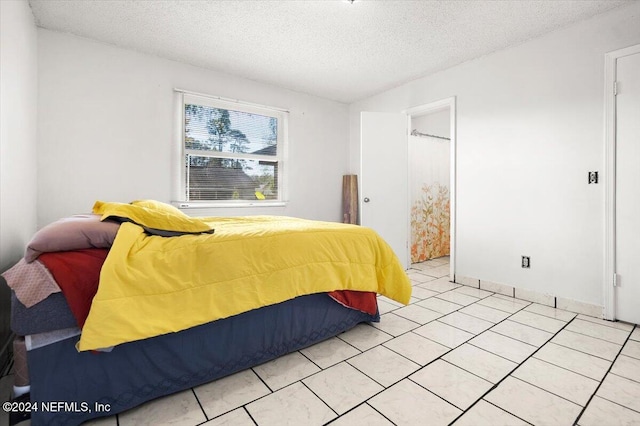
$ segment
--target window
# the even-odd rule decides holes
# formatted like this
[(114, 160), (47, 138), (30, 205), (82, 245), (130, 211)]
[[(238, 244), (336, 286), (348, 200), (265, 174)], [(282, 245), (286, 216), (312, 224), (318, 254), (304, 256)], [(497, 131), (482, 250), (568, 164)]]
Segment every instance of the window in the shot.
[(284, 157), (286, 138), (287, 112), (266, 107), (187, 94), (183, 94), (183, 113), (182, 144), (184, 153), (183, 174), (184, 201), (197, 203), (205, 202), (223, 205), (249, 205), (279, 203), (285, 201), (284, 174), (285, 170)]

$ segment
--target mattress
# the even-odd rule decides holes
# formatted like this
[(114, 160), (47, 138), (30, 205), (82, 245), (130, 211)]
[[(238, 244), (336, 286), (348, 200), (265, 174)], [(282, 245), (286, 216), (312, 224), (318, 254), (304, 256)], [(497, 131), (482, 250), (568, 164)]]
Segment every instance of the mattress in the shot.
[[(362, 322), (379, 321), (379, 314), (372, 315), (343, 306), (324, 293), (319, 293), (300, 297), (178, 332), (119, 345), (110, 353), (77, 352), (76, 347), (77, 337), (67, 339), (28, 352), (29, 373), (31, 378), (31, 401), (39, 403), (53, 401), (67, 403), (67, 409), (57, 412), (41, 410), (32, 413), (32, 425), (74, 425), (95, 417), (108, 416), (131, 408), (150, 400), (199, 385), (220, 378), (332, 337)], [(98, 412), (94, 408), (98, 403), (109, 410)]]

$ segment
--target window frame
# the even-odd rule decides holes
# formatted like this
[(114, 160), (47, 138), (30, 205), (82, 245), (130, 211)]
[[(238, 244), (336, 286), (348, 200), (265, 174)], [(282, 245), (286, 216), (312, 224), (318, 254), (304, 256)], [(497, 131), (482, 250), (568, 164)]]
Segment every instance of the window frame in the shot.
[[(181, 94), (179, 103), (180, 111), (180, 120), (178, 140), (180, 147), (179, 163), (180, 179), (179, 197), (176, 204), (179, 208), (236, 207), (278, 207), (285, 206), (288, 202), (288, 154), (288, 121), (289, 111), (284, 109), (191, 92), (175, 90)], [(185, 142), (185, 108), (186, 104), (191, 104), (208, 107), (243, 112), (277, 118), (277, 130), (276, 155), (262, 155), (258, 154), (194, 150), (187, 149)], [(185, 160), (188, 154), (199, 156), (215, 158), (237, 158), (251, 160), (264, 160), (277, 163), (277, 199), (263, 200), (190, 200), (188, 194), (187, 169), (188, 165)]]

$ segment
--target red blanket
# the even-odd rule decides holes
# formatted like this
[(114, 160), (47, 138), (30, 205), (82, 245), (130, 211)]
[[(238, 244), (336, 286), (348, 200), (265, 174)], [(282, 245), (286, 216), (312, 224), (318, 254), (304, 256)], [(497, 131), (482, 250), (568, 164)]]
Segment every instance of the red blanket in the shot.
[[(40, 254), (39, 259), (51, 273), (62, 291), (77, 322), (79, 327), (83, 327), (89, 312), (93, 298), (97, 292), (100, 275), (100, 271), (108, 253), (108, 249), (86, 249), (82, 250), (47, 253)], [(347, 307), (373, 315), (377, 312), (376, 293), (344, 290), (339, 290), (328, 293), (335, 301)]]
[(93, 298), (97, 292), (101, 268), (109, 251), (105, 249), (86, 249), (82, 250), (47, 253), (40, 254), (39, 259), (50, 271), (66, 299), (79, 327), (83, 327), (91, 306)]

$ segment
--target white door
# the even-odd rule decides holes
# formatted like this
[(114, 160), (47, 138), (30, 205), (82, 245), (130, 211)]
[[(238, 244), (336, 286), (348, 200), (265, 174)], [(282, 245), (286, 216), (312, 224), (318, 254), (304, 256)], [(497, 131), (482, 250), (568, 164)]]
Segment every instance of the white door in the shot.
[(640, 320), (640, 172), (640, 53), (617, 59), (617, 73), (616, 77), (618, 92), (616, 99), (616, 207), (616, 224), (615, 271), (618, 276), (618, 285), (615, 296), (616, 304), (616, 319), (638, 324)]
[(392, 248), (405, 268), (408, 269), (408, 172), (407, 115), (398, 113), (361, 112), (361, 181), (360, 210), (361, 224), (374, 229)]

